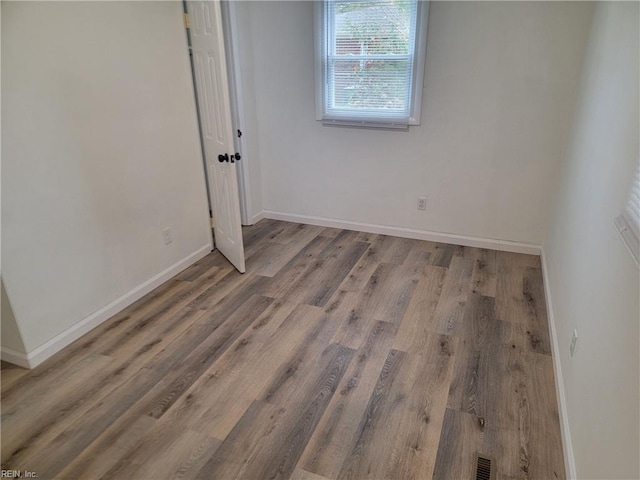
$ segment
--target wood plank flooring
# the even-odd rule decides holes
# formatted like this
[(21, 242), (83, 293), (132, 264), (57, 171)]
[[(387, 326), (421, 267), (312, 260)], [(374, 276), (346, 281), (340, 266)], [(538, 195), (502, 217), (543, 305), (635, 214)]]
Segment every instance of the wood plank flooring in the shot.
[(476, 451), (494, 457), (496, 479), (563, 479), (564, 467), (540, 264), (538, 257), (268, 220), (244, 229), (248, 272), (241, 276), (215, 251), (30, 372), (4, 363), (1, 371), (2, 469), (35, 471), (39, 479), (280, 479), (307, 480), (348, 479), (469, 479)]

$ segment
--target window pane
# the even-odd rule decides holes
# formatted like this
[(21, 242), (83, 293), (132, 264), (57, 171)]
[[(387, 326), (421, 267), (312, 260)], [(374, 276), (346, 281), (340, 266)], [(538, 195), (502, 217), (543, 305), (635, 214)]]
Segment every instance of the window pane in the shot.
[(331, 99), (330, 104), (333, 109), (365, 110), (370, 111), (383, 111), (402, 114), (408, 113), (410, 101), (410, 84), (407, 79), (411, 72), (412, 60), (407, 57), (403, 59), (383, 60), (359, 60), (331, 59), (329, 94)]
[(406, 55), (411, 53), (412, 24), (415, 20), (416, 1), (406, 0), (391, 0), (373, 1), (339, 1), (333, 2), (334, 29), (333, 50), (337, 55), (392, 54)]

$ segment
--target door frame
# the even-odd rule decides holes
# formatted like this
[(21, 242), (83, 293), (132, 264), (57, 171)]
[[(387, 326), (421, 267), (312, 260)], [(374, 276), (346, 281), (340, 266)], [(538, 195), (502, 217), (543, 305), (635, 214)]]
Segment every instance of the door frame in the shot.
[(238, 137), (237, 132), (241, 131), (244, 137), (246, 133), (243, 129), (245, 122), (244, 100), (242, 94), (242, 75), (238, 53), (239, 38), (236, 6), (234, 0), (223, 0), (221, 3), (222, 23), (225, 42), (225, 49), (227, 61), (227, 69), (232, 122), (234, 131), (234, 144), (236, 149), (242, 156), (242, 161), (237, 163), (239, 200), (242, 225), (250, 225), (254, 223), (251, 213), (252, 202), (250, 177), (248, 163), (251, 159), (243, 145), (243, 139)]

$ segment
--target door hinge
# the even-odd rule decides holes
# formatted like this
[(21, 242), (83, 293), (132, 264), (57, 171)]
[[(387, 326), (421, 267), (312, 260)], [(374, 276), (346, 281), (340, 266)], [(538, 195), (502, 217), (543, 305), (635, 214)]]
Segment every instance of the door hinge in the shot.
[(190, 28), (190, 21), (189, 14), (187, 13), (183, 13), (183, 17), (184, 27), (188, 29)]
[(237, 131), (237, 134), (238, 138), (242, 137), (242, 132), (239, 128)]

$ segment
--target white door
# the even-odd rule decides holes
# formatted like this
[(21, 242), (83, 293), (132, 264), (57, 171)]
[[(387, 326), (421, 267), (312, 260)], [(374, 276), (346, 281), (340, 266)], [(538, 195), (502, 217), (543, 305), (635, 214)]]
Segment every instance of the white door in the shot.
[(215, 245), (220, 251), (242, 274), (245, 270), (245, 264), (240, 212), (233, 132), (230, 109), (229, 92), (220, 4), (220, 0), (207, 0), (205, 1), (187, 1), (187, 7), (190, 19), (190, 31), (194, 70), (205, 159), (214, 224)]

